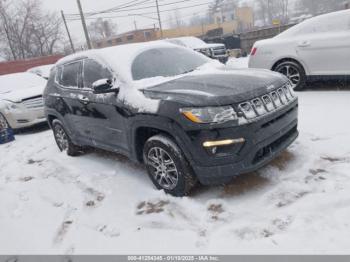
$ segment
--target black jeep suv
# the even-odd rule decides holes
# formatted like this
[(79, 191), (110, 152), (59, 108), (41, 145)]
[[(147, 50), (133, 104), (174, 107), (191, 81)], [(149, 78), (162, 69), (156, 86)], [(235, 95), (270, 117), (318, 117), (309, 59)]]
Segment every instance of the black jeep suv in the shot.
[(59, 149), (73, 156), (78, 154), (86, 147), (90, 146), (121, 153), (134, 160), (145, 164), (151, 179), (157, 188), (176, 196), (186, 195), (197, 182), (208, 185), (227, 183), (236, 175), (253, 171), (265, 165), (291, 144), (298, 136), (297, 126), (298, 100), (292, 90), (287, 78), (277, 73), (263, 70), (241, 69), (231, 70), (222, 65), (220, 66), (208, 58), (191, 50), (170, 44), (153, 42), (145, 44), (135, 44), (83, 52), (69, 56), (58, 62), (52, 71), (44, 95), (46, 117), (52, 129)]

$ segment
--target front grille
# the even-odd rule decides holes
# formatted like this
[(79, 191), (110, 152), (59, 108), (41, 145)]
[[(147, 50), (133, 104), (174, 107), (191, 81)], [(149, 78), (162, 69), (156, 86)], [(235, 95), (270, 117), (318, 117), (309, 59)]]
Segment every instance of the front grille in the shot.
[(297, 126), (294, 126), (293, 128), (281, 137), (276, 140), (270, 144), (260, 149), (256, 154), (253, 160), (253, 164), (256, 164), (262, 161), (267, 158), (273, 153), (279, 150), (280, 150), (281, 146), (292, 137), (296, 135), (298, 131), (297, 130)]
[(43, 105), (43, 100), (42, 96), (37, 96), (35, 97), (30, 98), (23, 100), (22, 99), (22, 103), (26, 108), (31, 109), (39, 109), (43, 108), (44, 104)]
[(216, 48), (213, 48), (212, 51), (214, 56), (225, 55), (226, 55), (227, 52), (225, 47), (220, 47)]
[(22, 124), (30, 122), (28, 121), (30, 120), (22, 119), (18, 119), (17, 122), (18, 123)]
[[(253, 121), (258, 118), (273, 112), (289, 104), (295, 100), (296, 96), (292, 90), (292, 87), (288, 84), (281, 87), (276, 90), (262, 96), (254, 98), (251, 100), (243, 102), (238, 105), (238, 110), (240, 115), (243, 116), (246, 121)], [(241, 121), (242, 123), (245, 121)]]

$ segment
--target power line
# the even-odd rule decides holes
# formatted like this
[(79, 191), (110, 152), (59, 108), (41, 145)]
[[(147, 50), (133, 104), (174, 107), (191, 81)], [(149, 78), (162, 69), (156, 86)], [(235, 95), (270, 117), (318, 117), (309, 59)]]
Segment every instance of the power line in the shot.
[[(194, 13), (193, 12), (189, 13), (186, 15), (182, 15), (181, 18), (185, 18), (194, 16), (194, 14), (202, 14), (202, 15), (207, 13), (207, 10), (204, 10), (200, 11), (198, 13), (198, 11)], [(168, 19), (166, 20), (161, 21), (164, 23), (172, 21), (172, 19)], [(153, 25), (154, 24), (148, 24), (144, 26), (146, 27), (146, 28)]]
[[(148, 2), (153, 1), (151, 0), (143, 0), (140, 2), (139, 2), (140, 0), (134, 0), (127, 3), (120, 5), (104, 10), (96, 12), (87, 12), (83, 14), (86, 16), (92, 16), (94, 15), (107, 13), (114, 12), (130, 7), (132, 7), (142, 5)], [(75, 17), (81, 15), (76, 13), (74, 14), (66, 14), (67, 17)]]
[[(106, 13), (117, 13), (124, 12), (135, 11), (148, 9), (152, 9), (157, 8), (157, 5), (151, 5), (153, 6), (148, 6), (135, 8), (127, 9), (123, 9), (115, 11), (103, 12)], [(192, 1), (194, 0), (180, 0), (182, 1), (170, 2), (172, 3), (159, 4), (158, 6), (160, 7), (172, 5), (179, 4)], [(73, 14), (69, 15), (72, 16), (72, 15)], [(88, 15), (91, 16), (93, 15)]]
[[(110, 16), (102, 17), (89, 17), (85, 19), (94, 19), (101, 18), (106, 19), (119, 18), (123, 18), (133, 16), (142, 16), (156, 14), (156, 15), (159, 13), (155, 12), (149, 12), (145, 13), (133, 13), (125, 15)], [(181, 10), (196, 7), (207, 5), (211, 3), (212, 2), (205, 2), (207, 3), (198, 4), (184, 7), (178, 8), (174, 8), (165, 10), (161, 10), (160, 13), (167, 12), (175, 11), (176, 10)], [(67, 18), (67, 20), (71, 21), (75, 20), (79, 20), (79, 18)]]

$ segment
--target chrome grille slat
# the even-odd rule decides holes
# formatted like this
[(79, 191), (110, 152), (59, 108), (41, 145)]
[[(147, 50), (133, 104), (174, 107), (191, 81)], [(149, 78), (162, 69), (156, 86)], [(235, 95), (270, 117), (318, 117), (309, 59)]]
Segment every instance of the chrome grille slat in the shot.
[(260, 117), (273, 112), (287, 105), (291, 102), (295, 100), (295, 96), (291, 90), (289, 85), (287, 84), (269, 93), (263, 95), (259, 97), (254, 98), (248, 101), (243, 102), (238, 105), (238, 108), (247, 120), (253, 120)]
[(39, 109), (44, 107), (43, 99), (42, 97), (38, 97), (36, 98), (30, 99), (23, 101), (22, 100), (22, 104), (27, 108), (30, 109)]

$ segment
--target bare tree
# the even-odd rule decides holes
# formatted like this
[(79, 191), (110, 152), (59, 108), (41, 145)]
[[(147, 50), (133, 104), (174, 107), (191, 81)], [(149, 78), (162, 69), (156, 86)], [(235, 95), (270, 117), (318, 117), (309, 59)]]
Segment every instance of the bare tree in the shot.
[(61, 22), (59, 16), (56, 14), (47, 12), (44, 14), (40, 7), (42, 3), (38, 0), (11, 0), (11, 5), (9, 0), (0, 0), (0, 32), (4, 32), (3, 43), (6, 42), (5, 50), (4, 52), (8, 58), (17, 59), (24, 59), (30, 57), (50, 55), (54, 53), (59, 41), (61, 37)]
[(176, 7), (173, 13), (174, 14), (169, 14), (168, 19), (168, 24), (170, 28), (177, 28), (181, 27), (185, 25), (185, 23), (182, 19), (181, 17), (181, 13), (179, 9), (177, 8)]
[(100, 18), (97, 18), (97, 19), (89, 24), (88, 29), (90, 36), (93, 40), (99, 40), (107, 38), (117, 33), (117, 24), (112, 21), (113, 20), (108, 19), (108, 20)]
[(257, 3), (257, 7), (256, 14), (257, 18), (261, 20), (267, 25), (271, 25), (273, 20), (277, 19), (283, 24), (288, 22), (289, 18), (289, 0), (258, 0)]
[(330, 12), (340, 10), (344, 8), (345, 8), (344, 1), (336, 0), (299, 0), (298, 2), (298, 6), (299, 10), (305, 10), (305, 13), (308, 13), (314, 15)]

